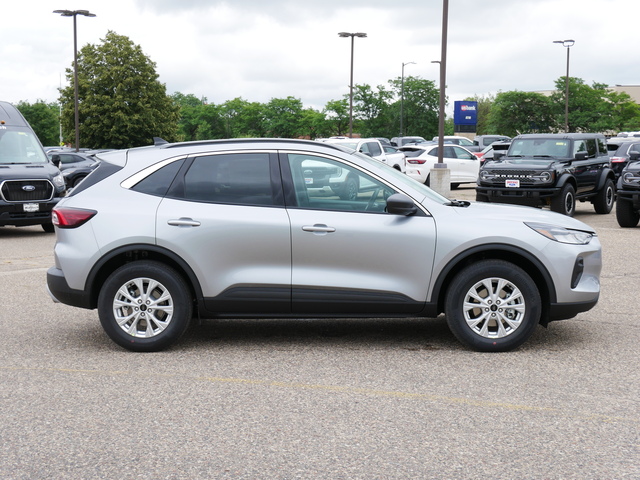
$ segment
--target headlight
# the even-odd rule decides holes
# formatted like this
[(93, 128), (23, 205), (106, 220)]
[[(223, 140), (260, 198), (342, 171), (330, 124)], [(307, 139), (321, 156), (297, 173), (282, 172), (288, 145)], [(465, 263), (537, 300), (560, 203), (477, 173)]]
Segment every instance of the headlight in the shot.
[(534, 182), (541, 183), (552, 183), (554, 179), (554, 174), (551, 172), (547, 171), (543, 171), (543, 172), (538, 173), (531, 176), (532, 180), (534, 180)]
[(622, 174), (622, 181), (624, 184), (633, 185), (640, 185), (640, 176), (638, 175), (640, 172), (627, 172)]
[(52, 179), (54, 185), (59, 189), (64, 189), (65, 187), (65, 181), (63, 176), (61, 172)]
[(526, 225), (542, 235), (550, 239), (561, 243), (581, 245), (588, 244), (596, 233), (576, 230), (558, 226), (533, 222), (525, 222)]
[(496, 175), (486, 170), (481, 170), (480, 173), (480, 179), (485, 181), (492, 180)]

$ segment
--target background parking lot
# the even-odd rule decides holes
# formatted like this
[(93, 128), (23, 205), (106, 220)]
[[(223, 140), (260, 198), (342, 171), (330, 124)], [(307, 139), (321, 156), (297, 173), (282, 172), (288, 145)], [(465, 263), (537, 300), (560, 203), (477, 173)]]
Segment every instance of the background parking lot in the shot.
[[(444, 319), (316, 320), (232, 320), (192, 327), (178, 346), (158, 354), (128, 353), (109, 340), (99, 324), (97, 313), (52, 303), (45, 289), (45, 272), (52, 264), (55, 235), (43, 233), (41, 227), (0, 228), (0, 324), (2, 328), (0, 375), (1, 478), (61, 478), (178, 479), (209, 478), (292, 478), (605, 479), (640, 479), (640, 297), (640, 263), (637, 257), (640, 228), (621, 229), (614, 214), (596, 215), (589, 203), (578, 204), (576, 217), (596, 229), (604, 249), (601, 301), (593, 310), (538, 330), (524, 346), (511, 353), (481, 354), (463, 348), (450, 333)], [(475, 199), (475, 189), (462, 187), (450, 195), (459, 199)]]

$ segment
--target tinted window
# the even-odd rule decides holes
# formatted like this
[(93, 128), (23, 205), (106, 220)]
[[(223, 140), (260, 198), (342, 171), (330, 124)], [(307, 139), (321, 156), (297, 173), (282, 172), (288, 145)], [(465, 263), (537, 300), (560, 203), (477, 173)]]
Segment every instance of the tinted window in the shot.
[(195, 159), (184, 177), (184, 198), (195, 201), (247, 205), (274, 205), (270, 172), (270, 162), (268, 153), (240, 153), (236, 154), (216, 155), (199, 157)]
[(597, 138), (598, 150), (601, 153), (599, 154), (604, 154), (608, 152), (606, 141), (605, 139), (601, 138)]
[(163, 196), (166, 194), (174, 179), (183, 163), (183, 161), (174, 161), (151, 174), (135, 185), (132, 190), (152, 195)]

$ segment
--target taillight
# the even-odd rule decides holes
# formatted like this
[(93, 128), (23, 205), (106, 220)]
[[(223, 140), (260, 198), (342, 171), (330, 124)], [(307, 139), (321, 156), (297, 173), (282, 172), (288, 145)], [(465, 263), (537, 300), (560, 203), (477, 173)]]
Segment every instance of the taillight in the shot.
[(427, 161), (426, 160), (417, 158), (410, 158), (412, 159), (407, 158), (407, 162), (411, 164), (423, 164)]
[(59, 207), (55, 207), (52, 211), (52, 223), (59, 228), (77, 228), (85, 223), (98, 213), (94, 210)]
[(610, 160), (611, 163), (623, 163), (626, 161), (626, 157), (611, 157)]

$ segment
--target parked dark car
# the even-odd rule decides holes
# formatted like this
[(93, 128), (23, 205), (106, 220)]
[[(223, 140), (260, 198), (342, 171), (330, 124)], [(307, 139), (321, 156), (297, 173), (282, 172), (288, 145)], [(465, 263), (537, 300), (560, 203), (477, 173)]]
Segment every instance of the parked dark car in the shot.
[(81, 181), (97, 166), (98, 161), (95, 156), (83, 152), (51, 151), (47, 155), (53, 160), (59, 160), (60, 169), (62, 172), (67, 188), (75, 187)]
[(639, 140), (621, 143), (610, 158), (612, 168), (617, 178), (619, 177), (629, 161), (631, 152), (640, 152), (640, 138)]
[(0, 102), (0, 227), (8, 225), (17, 226), (41, 225), (45, 232), (54, 232), (54, 227), (51, 221), (51, 211), (65, 192), (65, 183), (62, 175), (55, 162), (49, 159), (35, 133), (16, 107), (6, 102)]
[(538, 207), (549, 206), (552, 211), (571, 216), (575, 213), (575, 201), (591, 201), (597, 214), (607, 214), (611, 212), (615, 199), (615, 175), (610, 166), (605, 137), (600, 134), (587, 134), (569, 133), (567, 134), (533, 134), (521, 135), (514, 138), (505, 156), (484, 162), (479, 173), (476, 197), (478, 201), (508, 203)]
[(640, 219), (640, 152), (631, 151), (629, 161), (619, 177), (617, 185), (617, 198), (616, 215), (618, 223), (621, 227), (633, 227), (637, 226)]
[(507, 136), (501, 135), (481, 135), (475, 137), (473, 141), (474, 144), (479, 146), (483, 149), (487, 147), (496, 142), (510, 142), (511, 138)]

